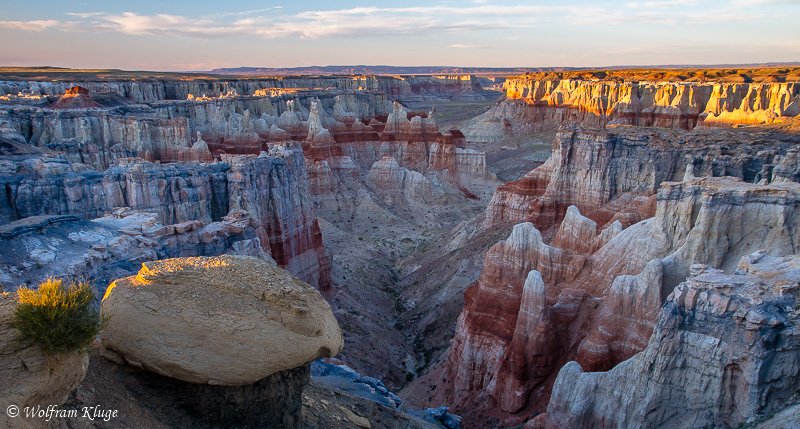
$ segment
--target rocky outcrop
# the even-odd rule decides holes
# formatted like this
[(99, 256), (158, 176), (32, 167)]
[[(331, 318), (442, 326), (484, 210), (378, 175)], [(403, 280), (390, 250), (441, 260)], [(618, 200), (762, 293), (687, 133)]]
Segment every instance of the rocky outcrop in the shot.
[[(7, 404), (0, 414), (0, 428), (12, 428), (41, 427), (42, 419), (32, 418), (25, 418), (26, 408), (32, 415), (38, 408), (46, 410), (48, 406), (58, 407), (66, 401), (67, 397), (77, 386), (85, 375), (88, 363), (87, 353), (65, 352), (54, 355), (45, 355), (37, 346), (18, 342), (16, 337), (18, 332), (9, 326), (17, 301), (14, 295), (0, 291), (0, 394)], [(11, 415), (12, 410), (5, 408), (16, 405), (19, 415)]]
[[(493, 246), (486, 254), (483, 271), (478, 282), (466, 290), (464, 309), (459, 317), (444, 376), (447, 381), (440, 388), (446, 402), (464, 411), (485, 401), (478, 392), (488, 392), (491, 397), (501, 396), (509, 401), (499, 406), (506, 410), (515, 411), (525, 405), (530, 388), (543, 382), (552, 370), (553, 360), (542, 356), (554, 339), (544, 327), (550, 328), (545, 304), (544, 285), (573, 280), (566, 277), (573, 258), (562, 250), (544, 244), (540, 233), (529, 222), (515, 226), (508, 239)], [(537, 361), (538, 375), (526, 363)], [(545, 335), (535, 338), (527, 334), (527, 329)], [(529, 385), (524, 387), (515, 384), (515, 379)]]
[(597, 223), (582, 215), (576, 206), (572, 205), (567, 208), (567, 210), (558, 231), (551, 244), (555, 247), (583, 254), (589, 253), (592, 245), (597, 236)]
[[(545, 164), (533, 170), (520, 180), (503, 184), (496, 191), (487, 209), (485, 229), (526, 221), (531, 222), (548, 237), (552, 237), (570, 205), (576, 206), (582, 214), (597, 223), (598, 227), (604, 229), (619, 220), (624, 228), (653, 215), (655, 207), (652, 198), (664, 181), (681, 181), (689, 170), (692, 176), (733, 176), (751, 182), (771, 177), (763, 175), (762, 170), (780, 162), (782, 153), (787, 154), (784, 158), (792, 159), (791, 145), (763, 136), (765, 140), (732, 130), (727, 133), (719, 129), (713, 132), (697, 131), (691, 133), (620, 127), (596, 131), (568, 129), (559, 132), (553, 144), (553, 153)], [(779, 169), (776, 178), (791, 175), (782, 171), (789, 169), (788, 165)]]
[(89, 92), (87, 89), (80, 86), (76, 86), (67, 90), (63, 96), (58, 101), (53, 104), (53, 108), (62, 109), (74, 109), (79, 108), (83, 109), (88, 108), (97, 108), (102, 107), (101, 105), (89, 97)]
[(115, 94), (90, 92), (63, 97), (71, 103), (77, 97), (92, 101), (99, 100), (106, 104), (89, 109), (58, 102), (48, 105), (4, 108), (0, 110), (0, 119), (19, 140), (35, 147), (55, 151), (57, 155), (72, 162), (85, 163), (99, 169), (105, 169), (122, 157), (135, 156), (158, 162), (197, 161), (209, 162), (221, 154), (256, 154), (268, 148), (268, 141), (303, 140), (308, 134), (307, 120), (311, 103), (319, 103), (326, 126), (336, 125), (335, 119), (327, 112), (346, 109), (347, 114), (343, 120), (362, 125), (374, 117), (384, 115), (392, 108), (384, 93), (333, 90), (333, 92), (308, 90), (302, 93), (184, 100), (178, 101), (147, 101), (137, 105)]
[(423, 204), (435, 204), (437, 200), (435, 191), (439, 191), (439, 201), (443, 190), (435, 188), (427, 177), (418, 172), (409, 170), (405, 168), (401, 168), (394, 157), (387, 155), (373, 165), (366, 177), (366, 184), (387, 206), (394, 207), (404, 206), (410, 203)]
[[(595, 240), (591, 222), (572, 207), (551, 245), (545, 244), (539, 231), (530, 222), (516, 225), (508, 239), (495, 245), (487, 254), (480, 280), (465, 292), (465, 306), (460, 316), (441, 382), (431, 400), (447, 402), (475, 424), (489, 424), (476, 419), (478, 414), (491, 415), (508, 424), (520, 424), (533, 411), (544, 411), (556, 373), (568, 360), (577, 360), (585, 370), (604, 371), (644, 349), (656, 322), (659, 308), (675, 286), (686, 278), (693, 263), (709, 264), (732, 273), (741, 257), (765, 246), (770, 255), (796, 254), (800, 248), (800, 239), (796, 232), (800, 202), (800, 185), (794, 183), (750, 184), (729, 178), (698, 178), (685, 182), (664, 183), (659, 191), (655, 216), (602, 239), (604, 243), (595, 251), (588, 241), (577, 247), (576, 235)], [(564, 248), (552, 247), (558, 241)]]
[(604, 427), (608, 428), (738, 426), (755, 414), (773, 412), (777, 406), (794, 395), (800, 372), (795, 357), (800, 346), (796, 332), (798, 314), (795, 309), (797, 285), (800, 280), (800, 259), (796, 257), (771, 257), (760, 251), (742, 258), (735, 275), (728, 275), (704, 265), (693, 265), (691, 275), (670, 294), (660, 312), (656, 326), (648, 345), (643, 351), (607, 372), (584, 373), (578, 363), (569, 363), (559, 373), (547, 411), (547, 427)]
[[(331, 363), (320, 360), (312, 363), (311, 368), (312, 377), (315, 382), (327, 385), (341, 391), (375, 402), (404, 414), (413, 422), (410, 427), (417, 427), (424, 428), (431, 427), (453, 429), (459, 429), (460, 417), (448, 413), (447, 407), (441, 407), (434, 409), (420, 410), (400, 409), (402, 400), (396, 395), (387, 389), (383, 382), (374, 378), (361, 375), (351, 368), (339, 361), (335, 360)], [(375, 422), (387, 427), (393, 424), (394, 420), (385, 421), (369, 419)], [(306, 421), (307, 427), (327, 426), (331, 424), (320, 422), (316, 426)], [(311, 407), (315, 405), (314, 400), (308, 397)], [(347, 418), (354, 423), (359, 419)]]
[(90, 169), (82, 164), (72, 164), (56, 160), (30, 160), (6, 163), (8, 174), (0, 177), (7, 192), (0, 202), (0, 210), (6, 221), (40, 215), (74, 215), (84, 219), (94, 219), (113, 212), (118, 206), (156, 213), (158, 222), (165, 226), (198, 221), (201, 226), (221, 221), (223, 217), (238, 210), (245, 210), (255, 221), (255, 236), (259, 238), (263, 250), (271, 255), (278, 264), (323, 290), (330, 287), (329, 262), (322, 241), (307, 186), (304, 158), (298, 146), (282, 146), (271, 155), (226, 157), (224, 161), (212, 164), (172, 164), (164, 166), (137, 159), (126, 159), (102, 173)]
[(9, 287), (35, 284), (46, 278), (67, 276), (92, 279), (100, 296), (104, 294), (106, 286), (114, 279), (136, 273), (143, 262), (177, 257), (200, 256), (214, 256), (222, 254), (246, 255), (273, 261), (256, 234), (258, 223), (245, 211), (233, 211), (220, 221), (207, 224), (197, 220), (162, 226), (156, 213), (138, 212), (123, 207), (106, 216), (89, 221), (80, 220), (74, 216), (34, 216), (0, 226), (0, 280)]
[[(146, 415), (154, 414), (170, 427), (192, 421), (196, 427), (244, 427), (267, 426), (279, 428), (296, 428), (300, 424), (303, 387), (309, 382), (309, 361), (338, 354), (343, 345), (342, 334), (328, 304), (317, 291), (271, 263), (256, 258), (239, 256), (222, 256), (211, 258), (177, 258), (145, 263), (137, 275), (117, 280), (109, 286), (102, 303), (102, 311), (111, 318), (100, 334), (103, 357), (117, 363), (110, 375), (123, 386), (114, 388), (95, 386), (108, 391), (112, 399), (122, 388), (123, 396), (141, 403), (127, 406), (130, 410), (147, 410)], [(80, 402), (95, 394), (92, 388), (73, 399)], [(98, 401), (109, 402), (109, 397), (98, 397)]]
[[(781, 182), (800, 182), (800, 157), (796, 148), (792, 148), (787, 151), (786, 155), (779, 158), (777, 156), (774, 160), (775, 165), (772, 171), (772, 181)], [(762, 180), (769, 178), (768, 174), (763, 174), (761, 177)], [(769, 171), (770, 164), (767, 168), (765, 173)]]
[(520, 135), (548, 129), (556, 129), (565, 123), (595, 128), (613, 124), (678, 128), (690, 130), (698, 126), (724, 126), (766, 123), (800, 115), (800, 83), (780, 83), (706, 84), (679, 82), (637, 82), (590, 81), (569, 79), (559, 80), (536, 80), (530, 77), (508, 78), (505, 83), (506, 99), (482, 115), (471, 120), (461, 128), (470, 141), (489, 141), (512, 135)]
[(163, 375), (196, 384), (228, 385), (252, 384), (274, 373), (298, 367), (318, 358), (335, 356), (343, 346), (342, 335), (328, 305), (319, 293), (276, 266), (255, 258), (239, 256), (222, 256), (209, 258), (179, 258), (144, 263), (138, 275), (117, 280), (109, 286), (103, 299), (102, 310), (111, 318), (100, 334), (103, 344), (121, 354), (129, 364)]

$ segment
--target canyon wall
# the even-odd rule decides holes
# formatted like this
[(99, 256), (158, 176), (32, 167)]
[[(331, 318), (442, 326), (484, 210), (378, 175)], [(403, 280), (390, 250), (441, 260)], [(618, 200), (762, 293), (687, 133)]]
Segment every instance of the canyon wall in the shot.
[(800, 83), (791, 82), (783, 83), (702, 84), (698, 83), (589, 81), (568, 79), (543, 81), (522, 76), (507, 79), (504, 85), (507, 98), (482, 115), (466, 122), (461, 128), (469, 141), (492, 141), (508, 136), (528, 134), (569, 124), (598, 128), (611, 124), (664, 127), (690, 130), (698, 126), (709, 127), (767, 123), (800, 115)]
[(610, 127), (605, 130), (566, 129), (557, 133), (550, 158), (541, 166), (531, 171), (519, 180), (505, 183), (498, 188), (488, 206), (484, 225), (486, 229), (525, 221), (533, 223), (548, 239), (553, 237), (570, 204), (576, 206), (582, 214), (596, 222), (601, 230), (618, 220), (626, 227), (653, 215), (655, 207), (653, 198), (663, 182), (698, 176), (736, 176), (748, 182), (782, 180), (780, 176), (793, 174), (773, 167), (796, 157), (791, 142), (783, 142), (765, 133), (757, 136), (736, 130), (697, 131), (690, 133), (672, 130), (637, 129), (625, 127)]
[(763, 250), (742, 258), (737, 271), (730, 276), (705, 265), (693, 265), (691, 275), (671, 293), (660, 311), (652, 337), (644, 350), (607, 372), (584, 372), (576, 361), (565, 365), (559, 373), (547, 411), (546, 424), (548, 428), (575, 427), (616, 428), (738, 426), (757, 414), (773, 413), (794, 394), (800, 374), (800, 369), (795, 358), (798, 352), (796, 297), (800, 270), (800, 257), (768, 257)]
[[(121, 157), (137, 156), (153, 161), (169, 162), (184, 161), (209, 161), (222, 153), (237, 154), (257, 154), (268, 149), (267, 142), (304, 139), (308, 133), (306, 121), (312, 101), (331, 112), (343, 112), (351, 122), (358, 120), (369, 122), (371, 118), (387, 114), (391, 109), (391, 104), (383, 94), (320, 94), (314, 92), (298, 95), (281, 95), (274, 97), (241, 97), (201, 100), (188, 100), (131, 105), (127, 104), (89, 109), (61, 109), (50, 106), (31, 106), (0, 109), (0, 130), (5, 130), (7, 137), (46, 151), (56, 151), (69, 161), (85, 163), (100, 169), (107, 168)], [(325, 117), (330, 122), (336, 121), (331, 113)]]
[[(507, 424), (519, 424), (535, 411), (545, 411), (557, 371), (569, 360), (575, 360), (587, 371), (605, 371), (645, 348), (665, 297), (689, 274), (692, 264), (706, 264), (732, 272), (742, 257), (763, 248), (768, 255), (792, 255), (800, 251), (800, 237), (797, 233), (800, 185), (793, 183), (755, 185), (728, 178), (704, 178), (664, 184), (659, 191), (655, 216), (623, 229), (594, 251), (585, 252), (598, 237), (593, 222), (571, 207), (551, 245), (545, 244), (539, 231), (530, 222), (516, 225), (508, 239), (492, 247), (486, 255), (483, 272), (477, 283), (466, 291), (464, 309), (459, 317), (455, 335), (435, 398), (444, 399), (474, 422), (478, 414), (495, 417)], [(575, 246), (588, 241), (589, 247)]]
[(194, 79), (190, 80), (168, 79), (161, 80), (149, 79), (134, 81), (93, 80), (81, 81), (0, 81), (0, 94), (12, 94), (24, 93), (45, 96), (62, 96), (70, 87), (81, 86), (95, 93), (115, 93), (124, 98), (136, 101), (186, 100), (189, 96), (200, 97), (204, 96), (213, 97), (235, 94), (246, 96), (257, 94), (257, 92), (268, 93), (273, 90), (314, 89), (324, 90), (332, 88), (350, 91), (370, 91), (384, 93), (393, 100), (409, 102), (434, 99), (477, 100), (484, 100), (496, 94), (484, 90), (475, 76), (466, 75), (438, 76), (401, 76), (355, 75), (353, 76), (284, 76), (247, 79)]
[(94, 219), (113, 212), (118, 206), (155, 213), (159, 222), (166, 225), (195, 221), (204, 224), (220, 221), (229, 213), (239, 210), (247, 211), (256, 223), (255, 232), (265, 252), (273, 257), (280, 266), (285, 267), (304, 280), (324, 290), (330, 287), (329, 264), (308, 191), (304, 159), (300, 145), (282, 146), (260, 156), (229, 156), (217, 163), (182, 163), (159, 165), (137, 158), (125, 158), (102, 173), (83, 164), (76, 164), (56, 159), (30, 159), (18, 162), (3, 160), (2, 186), (5, 190), (0, 205), (4, 223), (32, 216), (47, 215), (74, 215), (82, 219)]
[[(741, 256), (765, 246), (775, 256), (792, 255), (799, 249), (796, 234), (796, 184), (785, 182), (795, 151), (791, 143), (772, 135), (732, 130), (679, 131), (613, 127), (599, 131), (566, 129), (558, 133), (550, 160), (518, 181), (501, 185), (494, 194), (481, 229), (494, 232), (515, 224), (509, 238), (488, 250), (480, 278), (464, 295), (465, 302), (445, 364), (414, 383), (434, 386), (427, 401), (450, 403), (474, 425), (518, 424), (546, 408), (558, 370), (570, 360), (577, 360), (586, 371), (604, 371), (645, 349), (661, 306), (669, 292), (688, 275), (691, 263), (705, 263), (731, 272)], [(735, 176), (742, 180), (713, 176)]]
[[(7, 222), (36, 215), (75, 215), (82, 219), (98, 218), (121, 206), (153, 212), (164, 226), (199, 220), (205, 225), (219, 221), (229, 212), (242, 209), (256, 220), (259, 243), (283, 268), (324, 289), (330, 287), (330, 267), (316, 220), (314, 205), (334, 210), (357, 189), (373, 192), (377, 201), (420, 209), (427, 204), (447, 204), (448, 198), (487, 199), (496, 185), (486, 168), (485, 154), (464, 147), (464, 137), (457, 130), (439, 133), (434, 114), (414, 113), (389, 99), (402, 97), (445, 98), (480, 90), (476, 79), (449, 77), (369, 77), (287, 78), (232, 82), (231, 86), (212, 81), (116, 82), (86, 82), (68, 89), (68, 82), (30, 83), (26, 91), (47, 95), (65, 92), (59, 99), (52, 97), (37, 105), (16, 105), (0, 107), (0, 136), (9, 159), (3, 161), (2, 221)], [(382, 174), (380, 160), (387, 156), (395, 161), (400, 175)], [(402, 190), (402, 202), (389, 196), (398, 185)], [(239, 159), (231, 155), (258, 155), (266, 151), (271, 155)], [(264, 159), (287, 159), (281, 167)], [(356, 201), (347, 207), (350, 213), (356, 209)]]

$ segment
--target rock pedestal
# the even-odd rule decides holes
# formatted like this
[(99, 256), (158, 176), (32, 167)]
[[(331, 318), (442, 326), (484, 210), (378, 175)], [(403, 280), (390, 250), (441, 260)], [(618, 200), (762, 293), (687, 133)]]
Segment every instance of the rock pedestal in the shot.
[(252, 257), (223, 255), (218, 257), (177, 258), (144, 263), (138, 275), (117, 280), (109, 286), (101, 308), (111, 319), (101, 333), (102, 344), (120, 355), (120, 360), (145, 371), (132, 378), (146, 391), (177, 398), (177, 404), (202, 415), (210, 426), (237, 427), (294, 427), (299, 421), (300, 395), (309, 375), (308, 363), (316, 359), (335, 356), (343, 346), (342, 334), (328, 304), (317, 291), (271, 263)]

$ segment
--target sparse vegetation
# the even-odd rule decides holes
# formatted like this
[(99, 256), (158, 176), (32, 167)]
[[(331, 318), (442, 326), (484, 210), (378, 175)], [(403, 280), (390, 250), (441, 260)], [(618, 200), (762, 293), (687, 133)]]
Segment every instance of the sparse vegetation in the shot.
[(69, 285), (65, 285), (61, 279), (49, 278), (34, 289), (24, 287), (17, 290), (18, 302), (10, 325), (19, 331), (18, 337), (20, 341), (32, 343), (48, 354), (85, 350), (97, 336), (102, 326), (107, 320), (94, 305), (95, 294), (89, 281), (70, 281)]

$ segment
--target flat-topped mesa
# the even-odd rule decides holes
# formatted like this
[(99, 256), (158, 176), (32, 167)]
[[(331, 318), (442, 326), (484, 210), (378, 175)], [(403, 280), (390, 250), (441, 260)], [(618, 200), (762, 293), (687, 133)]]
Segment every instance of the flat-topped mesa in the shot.
[(569, 79), (557, 80), (536, 80), (530, 77), (521, 76), (507, 79), (505, 83), (506, 99), (482, 115), (472, 120), (463, 129), (470, 141), (496, 140), (507, 134), (523, 134), (549, 129), (555, 129), (564, 124), (572, 124), (595, 128), (613, 124), (666, 127), (690, 130), (698, 126), (723, 127), (734, 125), (767, 123), (800, 115), (800, 83), (727, 83), (705, 84), (690, 82), (635, 82), (593, 81)]
[[(780, 162), (783, 156), (794, 159), (790, 144), (749, 135), (742, 130), (710, 130), (687, 132), (676, 130), (633, 129), (625, 127), (611, 127), (605, 130), (566, 129), (558, 132), (553, 144), (553, 153), (547, 162), (516, 181), (503, 184), (496, 191), (488, 207), (484, 228), (489, 228), (526, 221), (531, 222), (547, 236), (551, 238), (570, 204), (576, 206), (582, 214), (596, 222), (601, 230), (618, 219), (625, 227), (653, 215), (655, 208), (652, 198), (663, 181), (679, 181), (690, 171), (690, 176), (735, 176), (750, 182), (763, 179), (772, 180), (772, 165)], [(793, 177), (793, 167), (780, 165), (776, 170), (776, 177)]]
[(555, 383), (546, 418), (548, 428), (575, 427), (617, 428), (738, 426), (757, 414), (775, 413), (793, 395), (800, 376), (796, 358), (800, 345), (796, 334), (798, 324), (797, 295), (800, 278), (800, 256), (772, 257), (760, 251), (743, 257), (735, 274), (729, 275), (703, 265), (694, 265), (690, 276), (669, 295), (659, 313), (655, 328), (646, 349), (607, 372), (584, 372), (579, 364), (571, 362), (562, 368)]
[[(786, 181), (760, 185), (724, 178), (695, 178), (688, 181), (663, 183), (658, 193), (655, 216), (623, 229), (617, 220), (597, 234), (595, 223), (571, 206), (550, 246), (544, 242), (539, 231), (530, 222), (515, 225), (509, 237), (488, 250), (479, 280), (465, 292), (465, 306), (458, 320), (455, 336), (442, 372), (444, 381), (438, 380), (430, 402), (446, 401), (474, 424), (489, 424), (488, 415), (507, 425), (521, 424), (535, 411), (544, 412), (558, 370), (570, 360), (576, 360), (587, 371), (606, 371), (644, 349), (656, 324), (659, 309), (673, 288), (690, 274), (692, 264), (708, 264), (732, 274), (741, 258), (763, 247), (774, 256), (797, 254), (800, 249), (800, 221), (795, 214), (800, 207), (800, 184)], [(537, 291), (546, 297), (546, 306), (539, 311), (529, 310), (539, 299), (525, 291)], [(527, 287), (532, 269), (539, 273), (543, 287)], [(560, 332), (556, 337), (547, 332)]]

